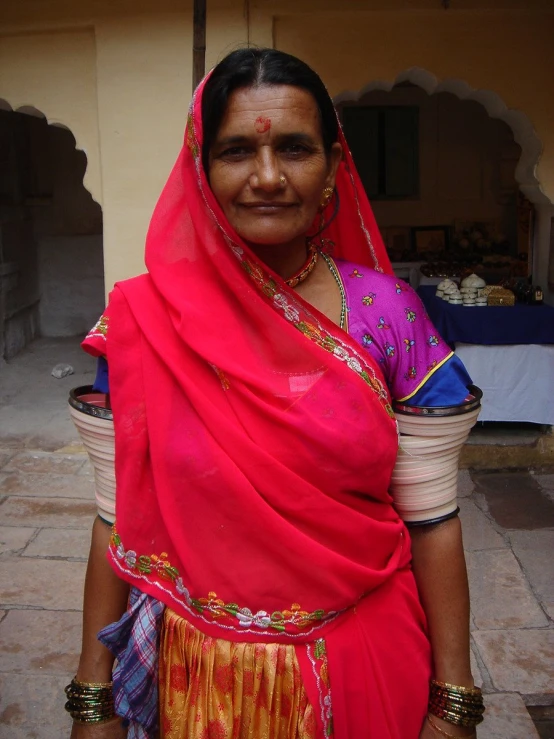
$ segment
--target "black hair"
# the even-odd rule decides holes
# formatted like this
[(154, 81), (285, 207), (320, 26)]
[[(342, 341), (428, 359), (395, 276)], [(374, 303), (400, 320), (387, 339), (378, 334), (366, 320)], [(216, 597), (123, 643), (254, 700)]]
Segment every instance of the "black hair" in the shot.
[(269, 48), (245, 48), (230, 52), (214, 69), (204, 88), (202, 106), (203, 139), (202, 159), (205, 172), (208, 173), (209, 152), (215, 140), (227, 107), (230, 95), (237, 89), (268, 85), (288, 85), (304, 89), (311, 94), (316, 103), (319, 113), (324, 150), (329, 155), (332, 146), (338, 139), (338, 125), (335, 110), (328, 92), (319, 76), (304, 62), (297, 58), (284, 52)]

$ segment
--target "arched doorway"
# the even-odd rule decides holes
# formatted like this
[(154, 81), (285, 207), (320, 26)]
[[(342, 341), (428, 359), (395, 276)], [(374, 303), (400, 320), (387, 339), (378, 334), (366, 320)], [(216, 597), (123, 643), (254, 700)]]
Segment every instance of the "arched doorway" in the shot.
[(77, 149), (75, 139), (68, 129), (59, 124), (49, 125), (42, 112), (28, 106), (13, 111), (7, 102), (0, 101), (0, 357), (5, 360), (13, 357), (38, 336), (63, 337), (83, 335), (94, 322), (104, 306), (102, 210), (82, 184), (88, 162), (85, 153)]
[[(508, 110), (494, 93), (473, 90), (459, 81), (441, 82), (422, 70), (409, 70), (398, 77), (394, 85), (375, 82), (356, 93), (343, 93), (335, 101), (341, 113), (346, 135), (363, 182), (386, 240), (395, 273), (418, 288), (429, 314), (437, 306), (433, 319), (438, 322), (443, 314), (434, 297), (436, 286), (444, 276), (462, 276), (466, 268), (477, 271), (491, 285), (508, 281), (515, 292), (529, 290), (528, 279), (545, 290), (548, 280), (552, 205), (542, 191), (535, 174), (542, 147), (528, 118), (520, 112)], [(446, 326), (437, 325), (446, 340), (454, 345), (475, 383), (485, 391), (480, 420), (498, 422), (518, 421), (551, 426), (554, 406), (543, 401), (552, 382), (552, 348), (547, 341), (529, 341), (527, 323), (517, 332), (511, 318), (507, 312), (502, 320), (511, 333), (503, 346), (491, 332), (485, 338), (476, 330), (467, 331), (462, 338), (453, 338), (456, 332), (446, 333)], [(477, 324), (489, 325), (485, 313), (478, 316)], [(518, 384), (520, 377), (528, 378), (523, 391)], [(461, 322), (472, 319), (464, 307)], [(516, 394), (521, 400), (521, 407), (511, 401)], [(540, 318), (548, 322), (548, 314), (540, 310)], [(534, 383), (529, 382), (533, 366)]]
[[(472, 89), (464, 80), (452, 79), (439, 81), (432, 73), (419, 68), (411, 68), (400, 73), (393, 82), (380, 80), (372, 81), (357, 91), (345, 91), (334, 98), (337, 107), (358, 104), (369, 96), (398, 90), (407, 85), (425, 92), (427, 96), (435, 96), (445, 93), (462, 101), (477, 103), (490, 118), (497, 122), (503, 122), (511, 134), (515, 147), (499, 156), (507, 155), (501, 166), (505, 167), (505, 175), (513, 166), (513, 175), (518, 190), (526, 201), (532, 204), (535, 214), (535, 226), (530, 245), (532, 251), (529, 262), (529, 271), (535, 281), (546, 287), (549, 281), (549, 268), (554, 269), (551, 240), (552, 220), (554, 216), (554, 206), (542, 190), (536, 176), (536, 171), (542, 148), (541, 143), (528, 117), (520, 111), (510, 110), (495, 92)], [(508, 194), (505, 190), (500, 199)]]

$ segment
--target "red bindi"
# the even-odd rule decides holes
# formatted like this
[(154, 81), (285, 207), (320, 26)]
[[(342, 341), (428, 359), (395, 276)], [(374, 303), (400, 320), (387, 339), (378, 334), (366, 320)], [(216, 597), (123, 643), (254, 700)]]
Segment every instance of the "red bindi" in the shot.
[(256, 132), (260, 133), (264, 133), (270, 130), (271, 126), (271, 120), (260, 115), (255, 122), (255, 126)]

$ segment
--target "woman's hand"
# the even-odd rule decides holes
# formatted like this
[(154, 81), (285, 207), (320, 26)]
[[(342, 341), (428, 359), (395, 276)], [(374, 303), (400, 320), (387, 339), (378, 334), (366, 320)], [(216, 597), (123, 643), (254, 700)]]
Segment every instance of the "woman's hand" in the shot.
[(127, 729), (123, 727), (121, 719), (118, 716), (113, 719), (102, 724), (81, 724), (74, 722), (71, 733), (70, 739), (126, 739), (127, 735)]

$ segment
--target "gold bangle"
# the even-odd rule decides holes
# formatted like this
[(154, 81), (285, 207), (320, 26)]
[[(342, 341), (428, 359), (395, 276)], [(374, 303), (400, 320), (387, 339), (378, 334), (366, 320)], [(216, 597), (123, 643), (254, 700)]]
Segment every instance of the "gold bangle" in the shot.
[(82, 688), (101, 689), (110, 689), (114, 686), (112, 681), (106, 682), (88, 682), (78, 681), (75, 676), (71, 682), (71, 686)]
[(466, 694), (470, 694), (481, 695), (482, 693), (481, 689), (475, 686), (471, 688), (468, 688), (464, 686), (459, 686), (445, 682), (437, 681), (439, 680), (431, 679), (431, 686), (448, 690), (453, 692)]
[(84, 724), (96, 724), (106, 722), (115, 717), (113, 690), (113, 683), (85, 683), (74, 678), (64, 691), (68, 699), (65, 705), (65, 709), (74, 721)]
[(443, 736), (449, 739), (472, 739), (472, 737), (476, 737), (476, 733), (474, 731), (472, 736), (464, 737), (457, 735), (451, 734), (440, 727), (432, 721), (430, 716), (427, 714), (427, 720), (433, 729)]
[(466, 727), (472, 727), (474, 728), (483, 721), (483, 715), (473, 716), (461, 716), (458, 714), (450, 711), (446, 711), (438, 709), (431, 704), (428, 709), (429, 713), (454, 725)]
[(467, 727), (475, 727), (482, 722), (485, 709), (481, 689), (476, 687), (468, 688), (434, 680), (430, 680), (430, 692), (428, 709), (429, 713), (452, 724)]

